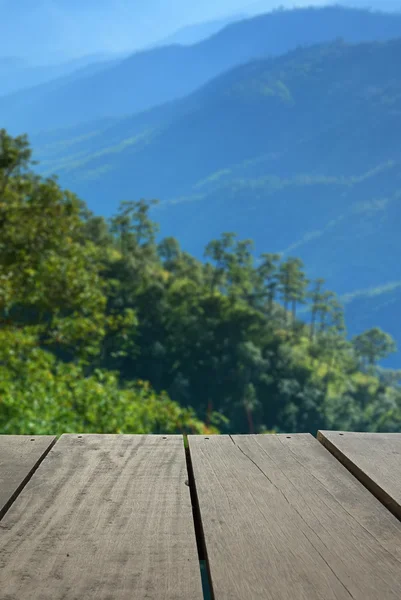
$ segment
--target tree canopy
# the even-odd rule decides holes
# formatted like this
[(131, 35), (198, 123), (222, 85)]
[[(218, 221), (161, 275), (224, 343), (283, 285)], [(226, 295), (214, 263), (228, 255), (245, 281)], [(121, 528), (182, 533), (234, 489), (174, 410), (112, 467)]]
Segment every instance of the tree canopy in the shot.
[(32, 171), (30, 144), (25, 136), (12, 138), (5, 130), (0, 131), (0, 431), (4, 433), (57, 433), (66, 431), (153, 433), (204, 432), (256, 433), (269, 431), (316, 432), (317, 428), (368, 431), (395, 431), (401, 428), (401, 400), (400, 373), (380, 370), (375, 363), (394, 348), (391, 336), (375, 328), (348, 342), (342, 307), (334, 293), (324, 288), (324, 280), (308, 281), (301, 259), (266, 253), (255, 260), (251, 240), (239, 240), (234, 233), (226, 233), (206, 246), (203, 263), (185, 252), (173, 237), (156, 242), (157, 225), (149, 218), (150, 201), (124, 202), (116, 216), (108, 220), (95, 215), (73, 194), (60, 188), (55, 178), (42, 179)]

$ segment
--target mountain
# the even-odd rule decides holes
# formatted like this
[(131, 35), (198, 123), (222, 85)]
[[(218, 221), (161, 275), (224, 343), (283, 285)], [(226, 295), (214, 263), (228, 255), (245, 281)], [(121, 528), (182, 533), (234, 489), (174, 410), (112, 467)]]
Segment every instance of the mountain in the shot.
[(191, 24), (224, 17), (241, 11), (245, 0), (205, 0), (195, 3), (184, 0), (146, 0), (146, 2), (133, 2), (129, 0), (35, 0), (0, 0), (0, 11), (2, 27), (1, 51), (3, 55), (18, 56), (37, 63), (47, 63), (50, 56), (57, 63), (80, 56), (101, 52), (109, 53), (140, 49), (155, 43), (180, 28)]
[(197, 44), (187, 47), (175, 45), (137, 53), (111, 67), (76, 81), (64, 83), (51, 90), (45, 85), (0, 98), (0, 112), (3, 126), (16, 133), (26, 131), (30, 134), (41, 130), (64, 127), (95, 119), (128, 115), (185, 96), (216, 76), (239, 64), (244, 64), (257, 57), (275, 56), (301, 45), (319, 43), (341, 37), (348, 41), (355, 42), (374, 39), (384, 40), (401, 35), (401, 16), (334, 7), (319, 9), (303, 9), (288, 11), (278, 11), (231, 24), (215, 35)]
[[(350, 308), (360, 307), (362, 322), (372, 320), (372, 327), (390, 321), (387, 307), (372, 313), (388, 284), (401, 283), (399, 260), (401, 252), (401, 145), (401, 39), (353, 45), (341, 41), (297, 49), (280, 57), (254, 61), (236, 68), (215, 79), (187, 98), (129, 118), (89, 124), (69, 132), (56, 132), (31, 138), (44, 172), (59, 174), (61, 183), (78, 192), (95, 212), (107, 215), (115, 212), (119, 200), (157, 197), (163, 202), (154, 212), (154, 218), (161, 223), (163, 235), (177, 236), (185, 249), (200, 257), (207, 241), (225, 231), (236, 231), (241, 238), (254, 238), (257, 252), (280, 252), (301, 257), (307, 266), (309, 277), (325, 276), (329, 287), (342, 295), (354, 295)], [(365, 303), (362, 295), (378, 289), (382, 291)], [(397, 292), (391, 315), (398, 319), (395, 309), (401, 299)]]
[[(57, 0), (11, 0), (0, 0), (0, 11), (2, 27), (1, 56), (17, 56), (37, 64), (59, 63), (82, 56), (98, 53), (109, 53), (132, 51), (147, 47), (183, 28), (198, 23), (229, 18), (239, 13), (258, 14), (276, 9), (280, 5), (286, 8), (330, 4), (329, 0), (260, 0), (252, 2), (248, 0), (206, 0), (197, 3), (186, 0), (148, 0), (144, 2), (132, 2), (128, 0), (81, 0), (77, 1)], [(399, 10), (397, 0), (342, 0), (341, 3), (364, 8), (371, 6), (380, 10)]]
[(401, 0), (347, 0), (346, 4), (349, 6), (359, 8), (369, 8), (375, 10), (390, 12), (401, 12)]
[[(0, 96), (4, 96), (24, 89), (34, 87), (57, 80), (57, 85), (63, 82), (70, 82), (81, 77), (83, 75), (88, 76), (114, 64), (117, 64), (125, 55), (96, 55), (83, 56), (83, 57), (58, 64), (42, 65), (31, 65), (25, 60), (13, 57), (0, 59)], [(42, 92), (49, 88), (43, 87)]]
[(182, 45), (192, 45), (201, 41), (211, 36), (221, 30), (228, 25), (234, 22), (246, 19), (248, 15), (244, 14), (238, 14), (227, 18), (214, 20), (187, 26), (181, 28), (174, 33), (168, 36), (155, 45), (160, 46), (165, 46), (177, 44)]
[[(344, 6), (361, 9), (365, 9), (384, 12), (397, 12), (401, 11), (401, 0), (341, 0), (341, 2), (337, 2), (330, 0), (311, 0), (307, 3), (309, 6), (314, 5), (318, 6), (327, 5), (333, 5), (340, 4)], [(272, 10), (272, 8), (276, 8), (276, 5), (272, 6), (272, 0), (257, 0), (252, 2), (244, 7), (248, 14), (258, 14)], [(299, 6), (305, 3), (293, 1), (291, 4)]]
[[(0, 96), (6, 95), (45, 83), (58, 79), (63, 79), (67, 76), (72, 75), (67, 81), (71, 82), (75, 76), (81, 77), (86, 68), (85, 75), (90, 75), (117, 64), (121, 60), (128, 57), (132, 52), (125, 53), (93, 54), (55, 64), (33, 65), (26, 60), (18, 57), (6, 57), (0, 58)], [(245, 19), (247, 15), (240, 14), (222, 19), (218, 19), (184, 27), (151, 46), (153, 48), (177, 44), (184, 45), (191, 45), (209, 37), (233, 22)], [(41, 93), (45, 93), (47, 88), (43, 88)]]

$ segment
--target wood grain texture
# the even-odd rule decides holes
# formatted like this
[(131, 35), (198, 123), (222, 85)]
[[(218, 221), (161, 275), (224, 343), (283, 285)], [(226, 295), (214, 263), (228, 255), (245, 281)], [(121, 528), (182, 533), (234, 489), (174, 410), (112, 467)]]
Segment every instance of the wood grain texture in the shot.
[(177, 600), (202, 600), (202, 589), (196, 545), (189, 488), (185, 483), (187, 478), (186, 461), (182, 436), (136, 435), (64, 435), (59, 440), (8, 512), (0, 524), (0, 600)]
[(316, 440), (308, 434), (288, 435), (189, 436), (189, 446), (212, 586), (215, 600), (399, 600), (401, 596), (401, 523)]
[(0, 519), (2, 518), (25, 484), (37, 466), (44, 457), (56, 440), (55, 436), (33, 436), (11, 435), (0, 435)]
[(394, 514), (401, 520), (401, 433), (369, 433), (326, 431), (318, 431), (318, 440), (356, 477)]

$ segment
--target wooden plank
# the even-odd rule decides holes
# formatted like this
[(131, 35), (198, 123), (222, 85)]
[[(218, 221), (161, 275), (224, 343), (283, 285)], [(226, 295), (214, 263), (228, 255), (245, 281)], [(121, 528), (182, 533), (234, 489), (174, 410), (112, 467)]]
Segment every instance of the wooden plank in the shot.
[(63, 435), (0, 523), (0, 600), (131, 600), (135, 599), (158, 600), (202, 599), (202, 588), (194, 528), (185, 454), (182, 436), (136, 435)]
[(2, 518), (31, 476), (34, 471), (56, 440), (56, 436), (34, 436), (12, 435), (0, 435), (0, 519)]
[(399, 600), (401, 596), (401, 523), (332, 456), (318, 441), (308, 434), (280, 435), (189, 436), (189, 447), (210, 578), (215, 600), (295, 600)]
[(369, 433), (326, 431), (318, 431), (318, 440), (356, 477), (394, 514), (401, 520), (401, 433)]

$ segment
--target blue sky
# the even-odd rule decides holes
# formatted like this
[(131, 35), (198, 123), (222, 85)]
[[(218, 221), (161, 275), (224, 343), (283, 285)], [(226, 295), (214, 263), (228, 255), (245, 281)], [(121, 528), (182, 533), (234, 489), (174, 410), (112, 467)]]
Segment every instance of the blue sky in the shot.
[(16, 56), (23, 57), (33, 63), (53, 62), (99, 52), (120, 52), (140, 48), (155, 42), (186, 25), (243, 12), (251, 14), (267, 11), (280, 5), (291, 7), (295, 4), (299, 6), (325, 4), (326, 0), (135, 0), (0, 0), (0, 7), (2, 18), (2, 36), (0, 50), (0, 56)]
[(238, 13), (251, 15), (268, 11), (281, 5), (287, 8), (295, 6), (315, 6), (334, 3), (387, 9), (396, 8), (401, 9), (401, 0), (0, 0), (1, 28), (0, 57), (22, 57), (32, 64), (47, 64), (95, 53), (117, 53), (139, 49), (159, 41), (184, 26), (218, 18), (226, 17)]

